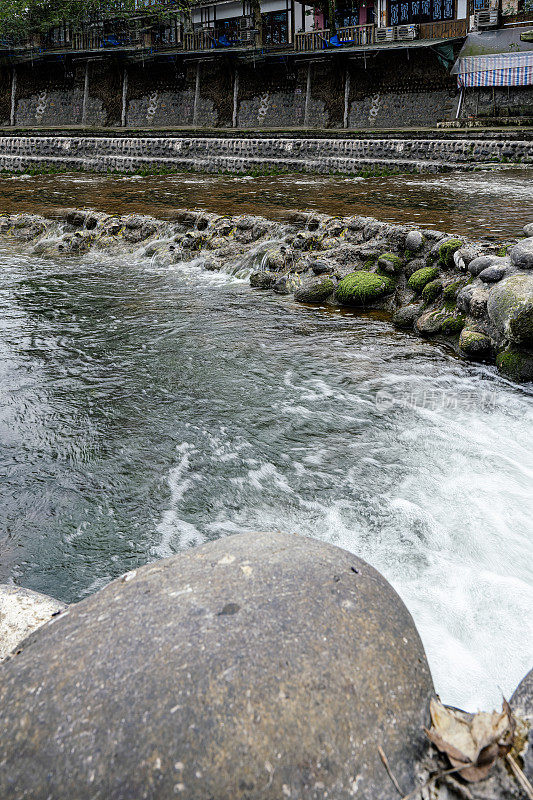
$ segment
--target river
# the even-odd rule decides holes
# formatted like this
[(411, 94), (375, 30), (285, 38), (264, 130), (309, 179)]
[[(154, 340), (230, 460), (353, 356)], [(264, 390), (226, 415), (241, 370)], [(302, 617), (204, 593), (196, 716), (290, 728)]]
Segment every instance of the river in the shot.
[[(184, 264), (161, 265), (152, 260), (93, 253), (81, 257), (43, 258), (4, 244), (0, 248), (0, 294), (1, 300), (0, 379), (0, 582), (13, 581), (71, 602), (86, 596), (126, 570), (202, 542), (243, 530), (288, 530), (339, 544), (366, 559), (390, 580), (408, 606), (419, 628), (438, 690), (445, 702), (472, 710), (499, 704), (532, 665), (527, 646), (531, 612), (533, 505), (533, 391), (498, 377), (494, 368), (465, 363), (445, 348), (395, 330), (386, 315), (341, 313), (299, 306), (289, 298), (252, 291), (246, 280)], [(369, 213), (384, 219), (407, 219), (469, 235), (516, 236), (533, 215), (529, 172), (488, 175), (428, 176), (396, 179), (378, 196), (377, 183), (339, 179), (286, 178), (249, 181), (195, 177), (140, 180), (67, 176), (0, 180), (2, 211), (31, 210), (50, 213), (59, 205), (88, 205), (122, 212), (133, 209), (160, 216), (167, 207), (200, 206), (221, 212), (282, 213), (291, 208), (319, 208), (334, 213)]]

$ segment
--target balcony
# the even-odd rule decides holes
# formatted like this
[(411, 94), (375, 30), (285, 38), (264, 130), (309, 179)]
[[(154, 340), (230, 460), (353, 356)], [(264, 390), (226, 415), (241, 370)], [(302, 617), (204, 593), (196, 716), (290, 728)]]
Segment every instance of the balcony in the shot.
[(379, 28), (373, 25), (364, 25), (340, 28), (334, 37), (329, 29), (317, 30), (304, 33), (297, 33), (295, 37), (295, 50), (302, 52), (313, 52), (319, 50), (335, 50), (352, 47), (361, 47), (413, 40), (433, 40), (461, 38), (467, 35), (467, 19), (461, 20), (449, 20), (440, 22), (391, 26), (387, 28)]
[(295, 34), (295, 50), (302, 52), (307, 52), (325, 49), (335, 49), (347, 46), (361, 46), (374, 44), (375, 40), (375, 33), (376, 29), (374, 25), (362, 25), (358, 26), (352, 26), (338, 29), (334, 37), (329, 29), (311, 31), (306, 33), (299, 33)]
[(202, 29), (184, 34), (183, 45), (184, 50), (190, 52), (202, 51), (215, 49), (224, 50), (233, 48), (244, 49), (253, 49), (259, 47), (259, 34), (257, 30), (248, 29), (242, 30), (229, 30), (226, 28), (219, 29), (213, 28), (202, 28)]

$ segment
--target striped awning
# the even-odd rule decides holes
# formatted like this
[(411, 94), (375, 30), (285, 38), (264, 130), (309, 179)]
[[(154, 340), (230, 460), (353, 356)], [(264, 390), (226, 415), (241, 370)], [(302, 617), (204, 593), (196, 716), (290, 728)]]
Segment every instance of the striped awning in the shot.
[(527, 52), (507, 53), (483, 56), (472, 56), (460, 58), (452, 70), (457, 76), (459, 87), (521, 86), (533, 85), (533, 51)]

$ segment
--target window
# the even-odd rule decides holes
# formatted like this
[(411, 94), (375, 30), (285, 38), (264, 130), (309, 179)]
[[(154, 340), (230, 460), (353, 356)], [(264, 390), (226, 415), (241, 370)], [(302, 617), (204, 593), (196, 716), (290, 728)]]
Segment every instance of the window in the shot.
[(399, 25), (417, 23), (423, 23), (454, 19), (454, 0), (391, 0), (389, 6), (389, 25)]

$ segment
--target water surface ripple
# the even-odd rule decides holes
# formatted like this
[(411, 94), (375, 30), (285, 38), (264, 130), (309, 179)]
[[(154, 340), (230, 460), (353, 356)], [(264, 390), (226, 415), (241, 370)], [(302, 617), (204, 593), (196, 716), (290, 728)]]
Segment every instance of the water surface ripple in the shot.
[(291, 299), (251, 291), (246, 281), (180, 264), (167, 266), (144, 260), (93, 253), (82, 258), (44, 259), (5, 248), (0, 251), (0, 520), (0, 577), (74, 602), (130, 568), (236, 531), (285, 529), (332, 542), (364, 557), (391, 581), (413, 614), (424, 642), (438, 691), (446, 702), (471, 709), (500, 703), (500, 690), (508, 695), (531, 664), (531, 582), (533, 511), (532, 387), (516, 387), (497, 375), (493, 368), (466, 364), (442, 347), (396, 331), (382, 314), (358, 315), (297, 306)]

